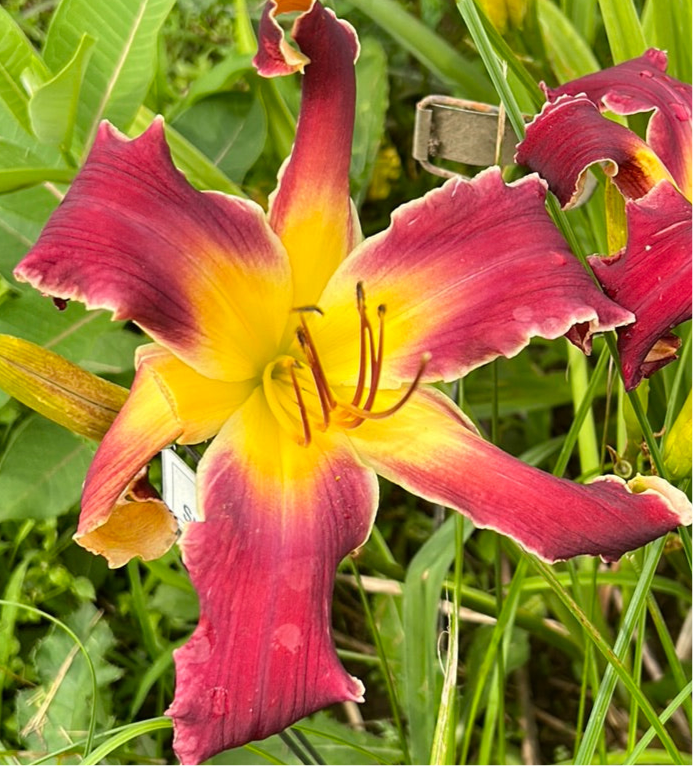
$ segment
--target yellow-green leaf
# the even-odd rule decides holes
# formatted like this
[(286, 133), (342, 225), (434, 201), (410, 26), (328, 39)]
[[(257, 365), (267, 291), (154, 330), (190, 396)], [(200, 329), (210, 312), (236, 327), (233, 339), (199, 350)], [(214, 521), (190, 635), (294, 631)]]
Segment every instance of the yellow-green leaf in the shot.
[(693, 419), (692, 414), (692, 393), (690, 392), (671, 429), (665, 438), (663, 454), (664, 463), (671, 479), (677, 480), (690, 475), (693, 456), (691, 433)]

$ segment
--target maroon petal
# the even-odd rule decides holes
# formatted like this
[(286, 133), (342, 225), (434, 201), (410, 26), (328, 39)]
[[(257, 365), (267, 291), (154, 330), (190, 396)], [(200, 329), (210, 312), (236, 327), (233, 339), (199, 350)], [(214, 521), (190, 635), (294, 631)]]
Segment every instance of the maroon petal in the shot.
[(381, 379), (383, 385), (392, 386), (414, 379), (424, 353), (432, 355), (425, 374), (427, 380), (453, 379), (501, 355), (514, 356), (535, 336), (556, 339), (576, 325), (586, 325), (581, 341), (584, 348), (589, 351), (591, 334), (634, 321), (630, 313), (604, 296), (571, 252), (544, 209), (546, 185), (534, 175), (507, 186), (497, 169), (489, 169), (470, 181), (454, 179), (420, 199), (403, 205), (393, 213), (391, 227), (361, 244), (339, 268), (318, 302), (325, 315), (313, 317), (311, 329), (327, 374), (333, 382), (354, 385), (359, 355), (359, 315), (356, 309), (356, 284), (361, 283), (375, 323), (377, 306), (384, 306), (384, 360)]
[(677, 80), (666, 74), (667, 57), (665, 52), (651, 48), (641, 56), (605, 70), (582, 77), (554, 89), (544, 88), (548, 98), (553, 101), (565, 94), (573, 95), (584, 94), (601, 109), (624, 115), (655, 110), (650, 120), (647, 133), (647, 142), (667, 167), (682, 192), (690, 198), (691, 178), (691, 85)]
[(670, 184), (662, 182), (641, 199), (627, 202), (628, 244), (622, 252), (612, 257), (591, 257), (590, 263), (608, 295), (636, 315), (636, 322), (618, 330), (618, 344), (626, 389), (633, 389), (641, 380), (674, 359), (679, 340), (669, 334), (669, 330), (691, 317), (691, 206)]
[(334, 574), (339, 561), (367, 538), (377, 504), (377, 484), (374, 473), (358, 464), (344, 437), (316, 434), (309, 448), (299, 447), (293, 436), (281, 431), (260, 390), (229, 421), (202, 460), (198, 480), (204, 521), (187, 526), (181, 544), (184, 560), (200, 599), (201, 619), (189, 643), (174, 652), (177, 676), (175, 700), (168, 712), (174, 719), (176, 753), (183, 763), (197, 763), (215, 753), (277, 732), (304, 716), (336, 701), (361, 700), (363, 685), (345, 672), (336, 656), (331, 637), (330, 614)]
[(666, 168), (652, 149), (633, 132), (601, 115), (597, 107), (584, 95), (574, 97), (566, 95), (544, 105), (540, 114), (528, 125), (525, 139), (518, 146), (516, 161), (539, 173), (547, 181), (563, 207), (569, 207), (579, 199), (584, 181), (584, 173), (591, 164), (606, 162), (605, 171), (611, 175), (622, 194), (628, 198), (637, 198), (642, 196), (661, 180), (672, 180)]
[(477, 435), (463, 414), (437, 390), (425, 388), (415, 394), (406, 406), (388, 420), (371, 421), (354, 430), (350, 438), (361, 459), (381, 475), (416, 494), (464, 513), (479, 527), (491, 528), (514, 539), (528, 550), (549, 561), (560, 560), (583, 554), (599, 555), (608, 560), (616, 560), (627, 551), (638, 547), (691, 520), (690, 503), (684, 494), (659, 477), (637, 477), (627, 483), (614, 476), (607, 476), (586, 486), (555, 477), (529, 466), (503, 452)]
[(128, 140), (107, 123), (102, 124), (87, 161), (31, 251), (18, 265), (15, 274), (46, 294), (83, 301), (89, 308), (108, 308), (118, 319), (133, 319), (155, 339), (201, 373), (224, 380), (243, 380), (259, 373), (278, 345), (291, 303), (290, 274), (286, 254), (270, 228), (260, 207), (250, 201), (194, 190), (172, 163), (161, 120), (157, 120), (136, 140)]
[[(349, 171), (355, 107), (355, 60), (360, 48), (353, 28), (319, 3), (306, 0), (276, 0), (266, 5), (260, 26), (259, 49), (255, 62), (261, 75), (274, 76), (299, 69), (303, 71), (301, 107), (293, 150), (280, 175), (279, 186), (270, 199), (270, 222), (288, 251), (292, 266), (296, 305), (314, 304), (330, 276), (351, 249), (359, 235), (358, 223), (352, 215), (349, 193)], [(303, 11), (294, 24), (292, 36), (300, 48), (300, 54), (286, 43), (275, 17), (285, 11)]]

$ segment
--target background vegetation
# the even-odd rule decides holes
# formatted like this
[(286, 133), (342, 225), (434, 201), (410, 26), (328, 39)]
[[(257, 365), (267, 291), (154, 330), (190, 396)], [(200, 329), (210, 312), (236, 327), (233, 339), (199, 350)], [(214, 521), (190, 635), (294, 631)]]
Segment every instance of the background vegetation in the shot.
[[(369, 692), (364, 706), (338, 706), (304, 721), (289, 734), (216, 757), (215, 763), (690, 763), (691, 649), (690, 535), (671, 535), (608, 566), (588, 558), (548, 568), (490, 531), (474, 531), (468, 523), (384, 483), (377, 529), (355, 561), (344, 562), (337, 581), (333, 617), (338, 651), (350, 672), (364, 679)], [(49, 300), (13, 281), (11, 271), (36, 237), (83, 160), (99, 120), (106, 117), (131, 135), (138, 135), (158, 112), (165, 114), (174, 158), (195, 185), (248, 195), (264, 204), (291, 145), (300, 93), (297, 78), (262, 82), (250, 65), (260, 3), (249, 0), (2, 0), (0, 7), (0, 332), (32, 340), (115, 382), (130, 385), (134, 348), (146, 339), (135, 328), (74, 305), (58, 314)], [(73, 544), (81, 485), (96, 445), (35, 414), (0, 392), (0, 763), (172, 763), (170, 721), (161, 716), (173, 694), (172, 649), (184, 642), (196, 623), (197, 602), (176, 549), (161, 560), (114, 570)], [(651, 44), (669, 50), (671, 75), (691, 80), (690, 0), (483, 0), (489, 22), (470, 0), (334, 0), (330, 5), (356, 26), (362, 42), (352, 180), (366, 235), (384, 228), (393, 208), (439, 183), (411, 159), (414, 105), (435, 91), (498, 104), (500, 91), (510, 118), (537, 111), (543, 101), (535, 82), (559, 83), (639, 54)], [(625, 396), (604, 341), (587, 361), (562, 342), (532, 344), (522, 355), (480, 369), (450, 390), (493, 442), (535, 466), (583, 481), (601, 472), (662, 471), (660, 431), (671, 427), (690, 388), (690, 326), (684, 325), (681, 360), (660, 372), (629, 401)], [(602, 180), (588, 205), (558, 219), (578, 254), (609, 251)]]

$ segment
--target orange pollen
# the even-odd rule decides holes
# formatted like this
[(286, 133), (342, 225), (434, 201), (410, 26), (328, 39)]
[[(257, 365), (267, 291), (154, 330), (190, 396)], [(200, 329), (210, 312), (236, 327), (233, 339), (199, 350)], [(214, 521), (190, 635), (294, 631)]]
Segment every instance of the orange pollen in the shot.
[[(348, 429), (356, 428), (368, 419), (383, 419), (393, 415), (403, 407), (417, 389), (431, 355), (424, 353), (414, 379), (399, 401), (385, 410), (373, 411), (383, 368), (385, 341), (385, 305), (379, 305), (377, 310), (378, 322), (377, 342), (372, 324), (368, 317), (363, 286), (360, 281), (356, 286), (357, 308), (360, 318), (360, 334), (359, 368), (355, 390), (350, 403), (338, 401), (328, 381), (303, 313), (310, 311), (323, 314), (316, 306), (308, 306), (294, 309), (302, 314), (296, 336), (307, 361), (321, 408), (322, 421), (317, 428), (325, 431), (333, 418), (342, 427)], [(311, 439), (311, 427), (298, 380), (292, 367), (291, 376), (303, 428), (302, 446), (308, 446)], [(368, 376), (368, 394), (362, 404)]]

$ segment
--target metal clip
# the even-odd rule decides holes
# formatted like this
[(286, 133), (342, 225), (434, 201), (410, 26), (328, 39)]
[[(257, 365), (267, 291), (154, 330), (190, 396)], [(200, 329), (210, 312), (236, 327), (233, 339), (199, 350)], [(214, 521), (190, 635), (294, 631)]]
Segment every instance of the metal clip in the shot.
[(484, 167), (496, 164), (498, 156), (501, 164), (512, 164), (518, 140), (510, 124), (501, 119), (497, 107), (482, 103), (433, 94), (417, 103), (413, 148), (413, 156), (429, 172), (446, 178), (462, 175), (433, 164), (430, 159), (439, 158)]

